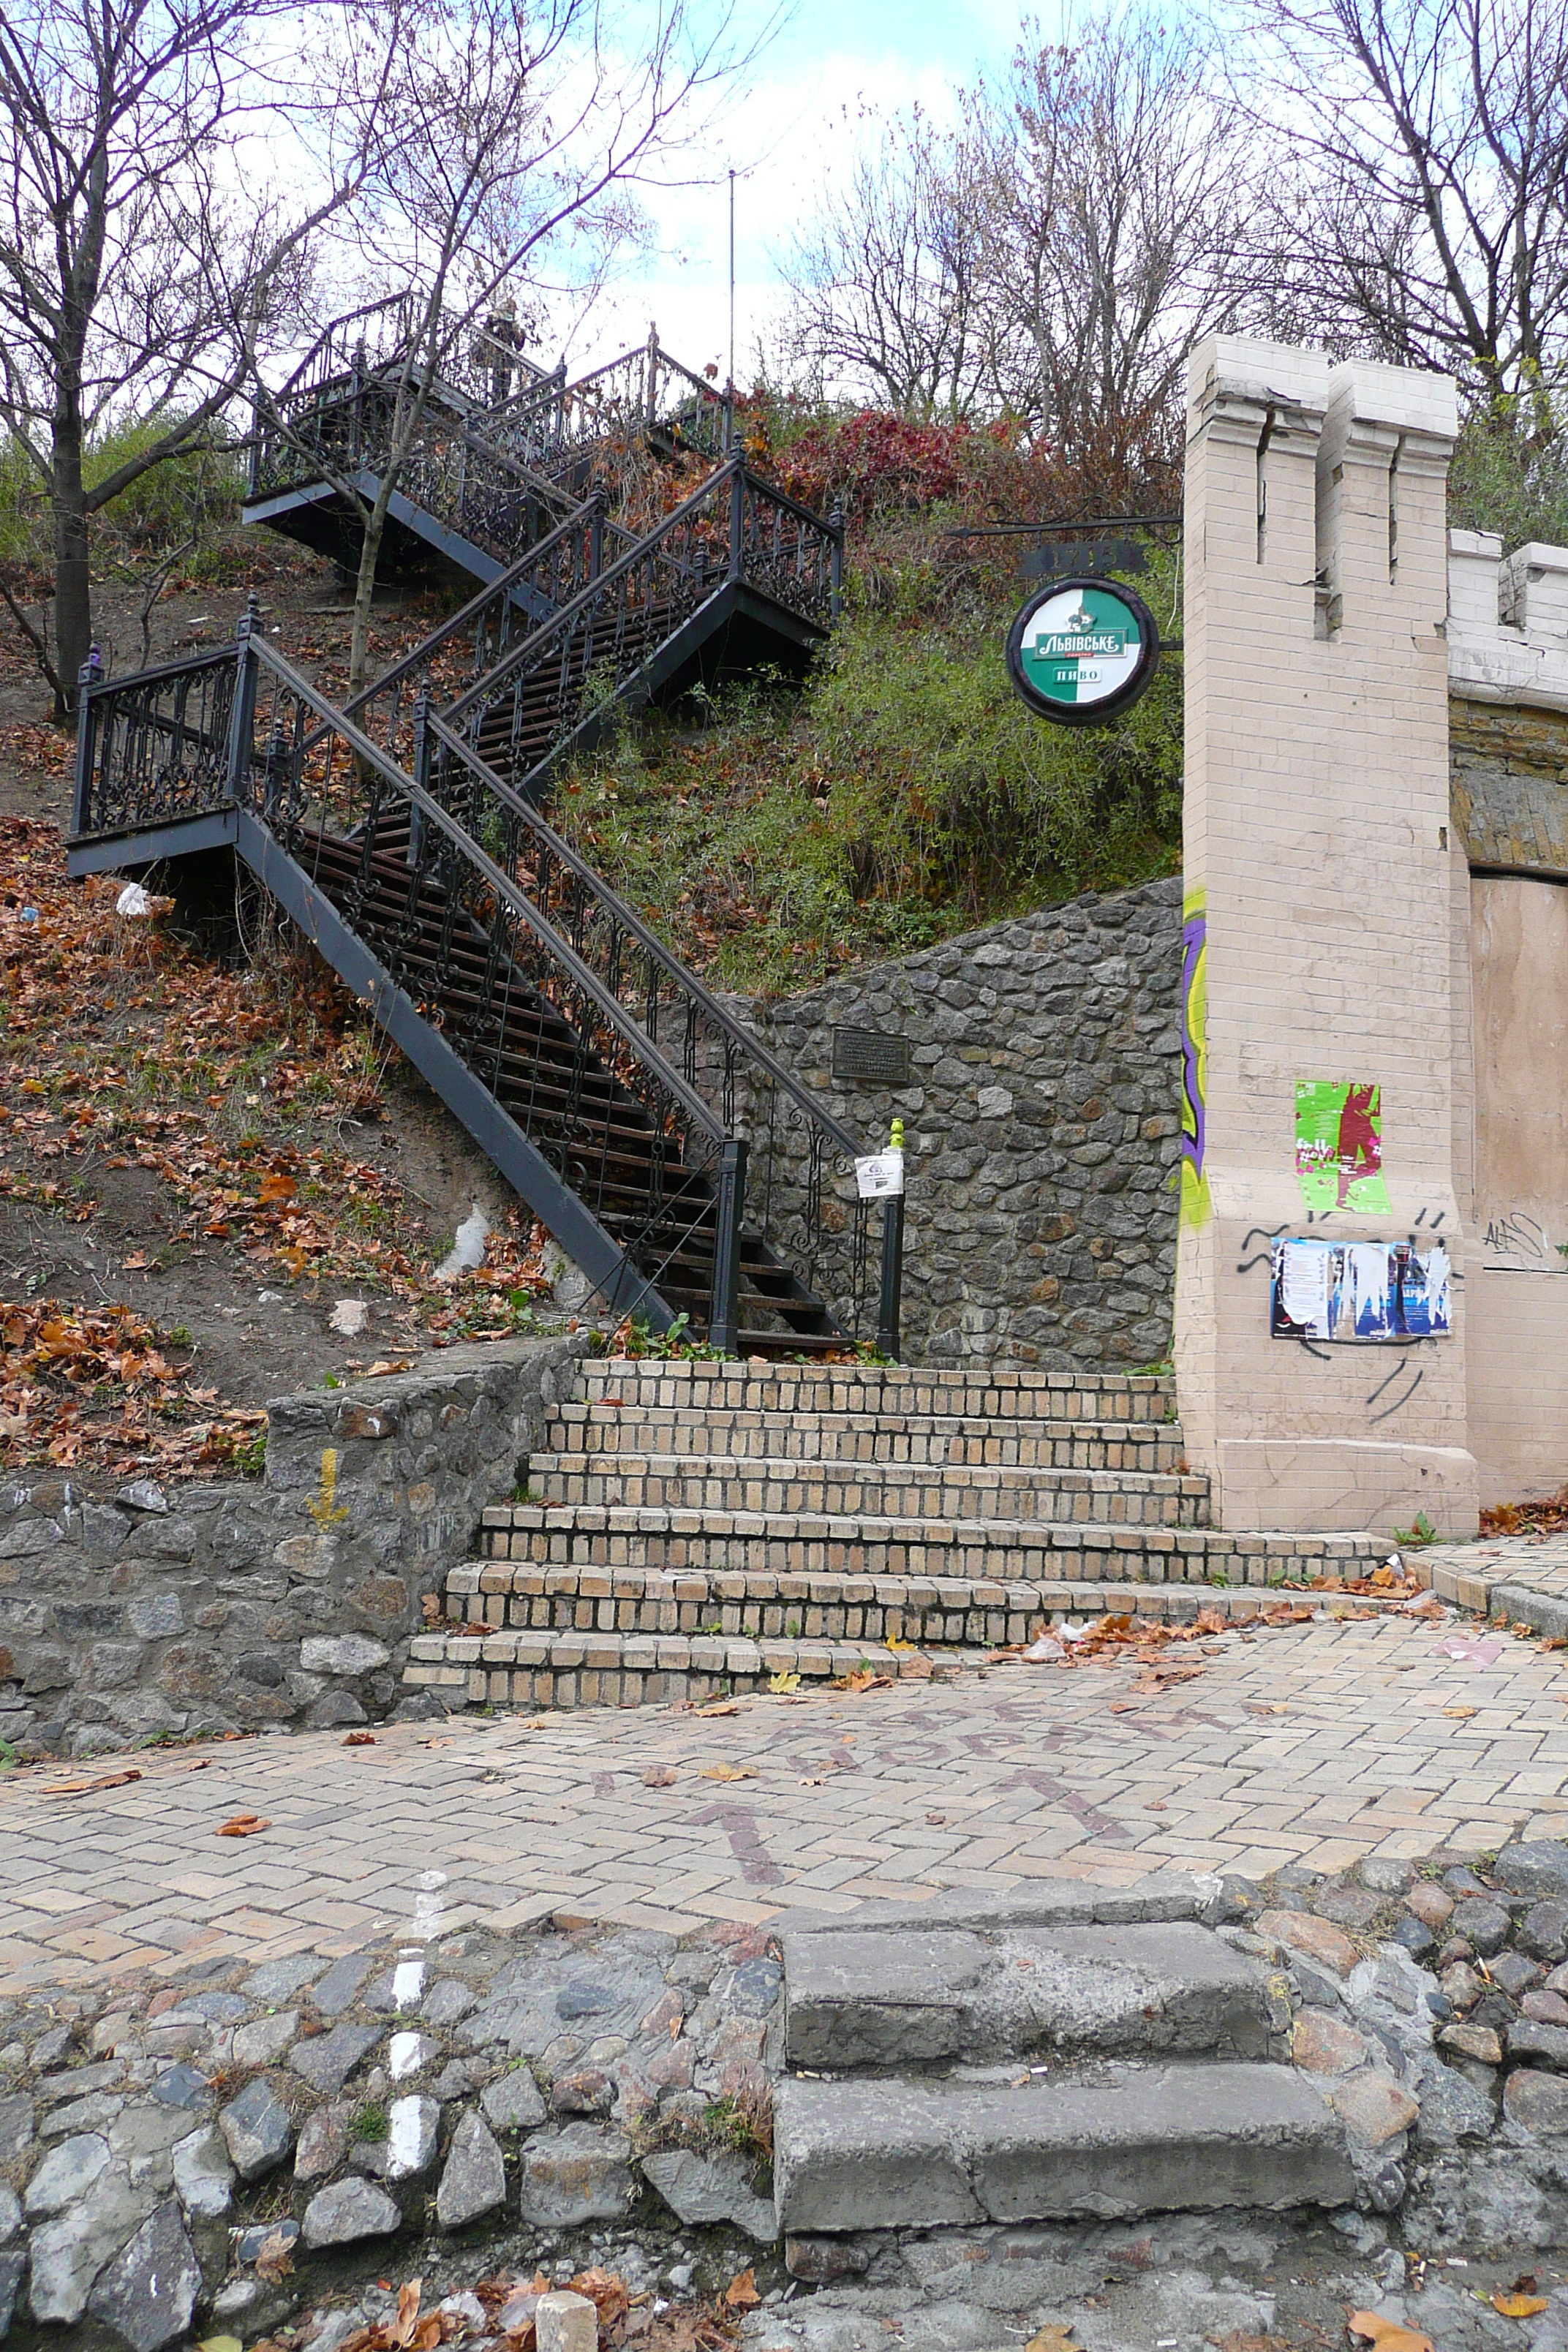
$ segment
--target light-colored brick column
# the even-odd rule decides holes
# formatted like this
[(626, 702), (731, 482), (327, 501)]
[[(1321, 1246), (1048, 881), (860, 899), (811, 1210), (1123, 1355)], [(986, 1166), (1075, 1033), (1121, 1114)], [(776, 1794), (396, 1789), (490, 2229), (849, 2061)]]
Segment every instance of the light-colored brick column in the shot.
[[(1186, 1139), (1175, 1325), (1179, 1402), (1190, 1460), (1212, 1475), (1217, 1522), (1230, 1530), (1410, 1527), (1419, 1511), (1450, 1538), (1476, 1531), (1475, 1465), (1467, 1447), (1462, 1227), (1453, 1171), (1455, 1129), (1468, 1118), (1460, 966), (1453, 929), (1465, 859), (1449, 837), (1444, 490), (1457, 411), (1450, 380), (1233, 338), (1210, 339), (1192, 369), (1185, 500)], [(1306, 1345), (1268, 1336), (1270, 1237), (1422, 1243), (1437, 1228), (1456, 1267), (1454, 1336), (1415, 1346)], [(1381, 1087), (1383, 1165), (1390, 1213), (1309, 1218), (1295, 1173), (1295, 1089), (1300, 1080), (1374, 1081)]]

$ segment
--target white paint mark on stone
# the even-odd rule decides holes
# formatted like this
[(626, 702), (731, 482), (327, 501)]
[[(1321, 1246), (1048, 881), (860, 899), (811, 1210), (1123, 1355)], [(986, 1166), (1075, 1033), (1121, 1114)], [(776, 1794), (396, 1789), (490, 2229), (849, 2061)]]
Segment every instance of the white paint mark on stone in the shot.
[[(388, 2115), (388, 2172), (395, 2178), (405, 2178), (419, 2167), (423, 2157), (423, 2101), (417, 2096), (410, 2096), (394, 2102)], [(399, 2040), (417, 2040), (413, 2036), (395, 2037), (394, 2052)], [(393, 2071), (397, 2072), (395, 2060)]]
[(401, 1958), (395, 1970), (393, 1990), (395, 2003), (400, 2013), (411, 2013), (417, 2006), (422, 1995), (426, 1973), (425, 1962), (421, 1957)]
[(389, 2044), (389, 2069), (393, 2081), (402, 2080), (418, 2069), (422, 2036), (414, 2031), (394, 2034)]
[(420, 1943), (428, 1943), (439, 1935), (443, 1910), (440, 1891), (447, 1884), (447, 1874), (437, 1870), (430, 1870), (421, 1874), (418, 1883), (420, 1892), (416, 1899), (410, 1932), (411, 1937)]

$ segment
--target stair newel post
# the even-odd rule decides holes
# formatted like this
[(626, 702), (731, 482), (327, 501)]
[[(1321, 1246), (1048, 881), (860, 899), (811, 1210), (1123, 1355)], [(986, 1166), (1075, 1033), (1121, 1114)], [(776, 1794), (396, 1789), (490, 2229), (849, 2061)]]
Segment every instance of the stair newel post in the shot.
[(731, 478), (729, 577), (731, 582), (739, 581), (742, 573), (743, 542), (743, 504), (744, 486), (742, 467), (732, 460)]
[(274, 824), (284, 800), (284, 789), (289, 760), (288, 740), (280, 721), (275, 722), (268, 739), (265, 758), (262, 804), (262, 814), (268, 824)]
[(842, 581), (845, 533), (845, 513), (841, 505), (836, 504), (830, 511), (827, 520), (830, 537), (829, 569), (830, 616), (835, 624), (840, 619), (842, 611)]
[(78, 730), (74, 794), (73, 831), (79, 835), (89, 830), (89, 806), (93, 760), (95, 718), (91, 698), (92, 689), (102, 682), (104, 672), (100, 648), (95, 642), (79, 671)]
[[(895, 1360), (899, 1356), (905, 1198), (901, 1172), (898, 1191), (885, 1197), (883, 1213), (878, 1346), (880, 1354)], [(904, 1160), (904, 1130), (902, 1119), (892, 1120), (889, 1149)]]
[(229, 798), (237, 803), (243, 802), (251, 761), (258, 684), (259, 659), (251, 639), (262, 633), (258, 600), (254, 591), (247, 597), (246, 613), (239, 622), (237, 634), (237, 670), (228, 752), (227, 789)]
[(710, 1345), (725, 1355), (734, 1355), (738, 1350), (741, 1236), (745, 1194), (747, 1145), (742, 1138), (726, 1138), (721, 1147), (715, 1208), (712, 1286), (709, 1337)]
[[(427, 681), (421, 685), (416, 694), (413, 712), (412, 772), (416, 784), (427, 793), (430, 789), (431, 746), (429, 730), (430, 692)], [(410, 832), (407, 856), (410, 866), (417, 868), (421, 860), (424, 823), (424, 813), (417, 802), (410, 801)]]
[(588, 583), (597, 580), (603, 569), (604, 552), (604, 540), (606, 502), (605, 493), (601, 490), (595, 492), (589, 523), (588, 568)]

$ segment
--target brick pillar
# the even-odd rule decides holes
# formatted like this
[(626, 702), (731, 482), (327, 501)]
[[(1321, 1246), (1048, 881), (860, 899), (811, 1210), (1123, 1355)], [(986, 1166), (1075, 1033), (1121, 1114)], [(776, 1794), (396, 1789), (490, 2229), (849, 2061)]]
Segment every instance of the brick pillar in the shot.
[[(1185, 1129), (1175, 1339), (1179, 1402), (1190, 1460), (1213, 1477), (1215, 1520), (1229, 1530), (1409, 1527), (1420, 1511), (1450, 1538), (1476, 1532), (1475, 1465), (1466, 1444), (1462, 1223), (1454, 1181), (1455, 1131), (1468, 1119), (1461, 972), (1453, 931), (1467, 886), (1463, 852), (1449, 840), (1444, 491), (1457, 410), (1449, 379), (1223, 336), (1204, 343), (1192, 364), (1185, 499)], [(1424, 1240), (1436, 1226), (1455, 1265), (1455, 1336), (1407, 1349), (1271, 1339), (1268, 1326), (1270, 1238), (1276, 1234), (1352, 1242)], [(1297, 1081), (1378, 1083), (1387, 1213), (1334, 1213), (1311, 1223), (1295, 1176)]]

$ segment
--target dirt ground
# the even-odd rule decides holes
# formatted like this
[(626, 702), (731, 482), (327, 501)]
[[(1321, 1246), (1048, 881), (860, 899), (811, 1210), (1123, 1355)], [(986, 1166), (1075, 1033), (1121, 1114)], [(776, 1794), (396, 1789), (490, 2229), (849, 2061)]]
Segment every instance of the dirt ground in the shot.
[[(66, 1324), (124, 1309), (166, 1368), (154, 1413), (178, 1421), (226, 1407), (252, 1409), (284, 1392), (408, 1357), (435, 1343), (515, 1327), (520, 1302), (547, 1296), (541, 1231), (438, 1099), (300, 944), (270, 940), (271, 968), (227, 971), (114, 917), (112, 880), (70, 885), (63, 873), (75, 742), (49, 723), (50, 694), (13, 621), (0, 614), (0, 1464), (51, 1457), (84, 1473), (132, 1461), (132, 1439), (74, 1453), (75, 1432), (47, 1417), (61, 1385), (40, 1375), (39, 1310)], [(331, 565), (259, 532), (242, 585), (167, 593), (153, 612), (150, 649), (154, 662), (229, 641), (252, 588), (282, 651), (325, 683), (342, 685), (349, 639), (351, 586)], [(424, 634), (452, 601), (440, 583), (409, 581), (378, 597), (372, 666), (380, 667)], [(118, 671), (141, 666), (140, 594), (109, 583), (95, 586), (95, 635)], [(484, 1265), (453, 1288), (431, 1278), (476, 1204), (496, 1230)], [(247, 1032), (242, 1053), (212, 1029)], [(246, 1171), (262, 1174), (258, 1206)]]

